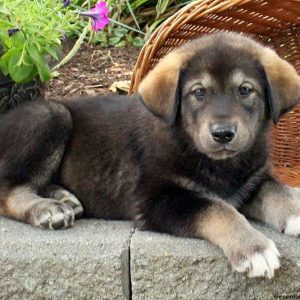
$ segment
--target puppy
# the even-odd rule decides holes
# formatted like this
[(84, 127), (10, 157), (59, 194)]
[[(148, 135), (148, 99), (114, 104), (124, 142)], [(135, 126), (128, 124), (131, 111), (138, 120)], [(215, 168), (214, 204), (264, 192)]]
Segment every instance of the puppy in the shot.
[(281, 58), (273, 51), (242, 35), (231, 33), (216, 33), (191, 41), (165, 56), (140, 84), (138, 94), (130, 98), (115, 96), (84, 98), (75, 101), (55, 102), (35, 102), (23, 105), (0, 117), (0, 214), (38, 227), (56, 229), (72, 226), (75, 218), (84, 212), (84, 216), (98, 218), (135, 220), (140, 229), (170, 233), (174, 235), (207, 239), (222, 249), (236, 272), (247, 272), (250, 277), (264, 276), (271, 278), (279, 265), (279, 253), (273, 242), (251, 226), (244, 216), (248, 216), (272, 225), (283, 233), (296, 235), (300, 233), (300, 196), (298, 190), (283, 186), (271, 177), (268, 164), (267, 131), (272, 119), (275, 124), (280, 115), (292, 108), (300, 98), (300, 79), (292, 66)]

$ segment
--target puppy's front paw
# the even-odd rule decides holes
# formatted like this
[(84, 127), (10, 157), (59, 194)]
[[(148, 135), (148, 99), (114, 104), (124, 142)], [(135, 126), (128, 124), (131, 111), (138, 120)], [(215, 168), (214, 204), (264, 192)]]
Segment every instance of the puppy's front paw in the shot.
[(73, 209), (68, 205), (64, 203), (55, 200), (49, 199), (43, 199), (43, 200), (33, 205), (30, 209), (26, 214), (26, 222), (34, 226), (43, 228), (52, 229), (52, 230), (70, 227), (74, 225), (75, 214)]
[(261, 235), (259, 239), (249, 239), (246, 241), (244, 241), (244, 247), (240, 245), (240, 246), (235, 249), (232, 249), (230, 254), (228, 256), (234, 269), (239, 272), (246, 272), (249, 278), (256, 277), (265, 277), (270, 278), (274, 277), (274, 271), (280, 267), (280, 262), (279, 260), (280, 254), (275, 245), (273, 241)]
[(296, 216), (292, 216), (288, 217), (285, 223), (284, 227), (283, 232), (288, 235), (299, 236), (300, 234), (300, 215)]

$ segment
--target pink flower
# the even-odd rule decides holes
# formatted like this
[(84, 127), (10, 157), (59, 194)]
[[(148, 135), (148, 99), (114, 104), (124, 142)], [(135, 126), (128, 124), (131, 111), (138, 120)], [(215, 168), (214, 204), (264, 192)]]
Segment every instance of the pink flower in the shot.
[(104, 1), (96, 4), (96, 6), (90, 10), (85, 12), (80, 12), (80, 15), (87, 16), (91, 18), (92, 18), (93, 23), (92, 24), (92, 28), (96, 33), (98, 30), (102, 30), (109, 22), (108, 15), (109, 11), (107, 5), (105, 1)]

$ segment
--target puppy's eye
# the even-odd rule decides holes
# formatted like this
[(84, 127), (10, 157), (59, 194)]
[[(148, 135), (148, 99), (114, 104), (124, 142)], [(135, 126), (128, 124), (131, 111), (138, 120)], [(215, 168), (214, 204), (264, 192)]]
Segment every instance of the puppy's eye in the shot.
[(253, 90), (251, 86), (247, 84), (244, 84), (240, 86), (239, 89), (239, 94), (244, 97), (249, 95), (251, 94)]
[(202, 87), (198, 87), (200, 88), (195, 89), (192, 93), (194, 97), (198, 100), (203, 100), (205, 98), (206, 92), (204, 88)]

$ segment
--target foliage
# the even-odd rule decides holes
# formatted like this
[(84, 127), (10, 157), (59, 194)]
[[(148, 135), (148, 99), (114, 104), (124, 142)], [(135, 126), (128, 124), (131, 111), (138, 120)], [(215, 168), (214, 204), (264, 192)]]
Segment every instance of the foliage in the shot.
[[(110, 24), (105, 30), (97, 33), (91, 32), (89, 39), (91, 41), (102, 44), (104, 46), (114, 46), (121, 47), (127, 44), (131, 44), (137, 47), (141, 47), (157, 27), (170, 16), (182, 7), (193, 1), (191, 0), (182, 1), (178, 0), (160, 0), (156, 1), (150, 0), (108, 0)], [(88, 5), (93, 6), (98, 1), (86, 0), (73, 0), (71, 5), (79, 8)], [(80, 25), (85, 26), (86, 22), (84, 19)]]
[(137, 29), (142, 29), (147, 36), (154, 31), (166, 18), (172, 15), (179, 9), (192, 1), (172, 0), (160, 0), (156, 1), (150, 0), (108, 0), (108, 3), (111, 9), (110, 18), (118, 20), (124, 24)]
[(31, 81), (38, 76), (43, 81), (47, 81), (55, 74), (50, 67), (50, 60), (58, 60), (62, 41), (68, 37), (79, 37), (70, 53), (57, 65), (55, 69), (70, 60), (85, 40), (91, 41), (107, 46), (123, 47), (127, 44), (131, 44), (137, 47), (141, 47), (153, 31), (168, 17), (173, 14), (184, 5), (188, 4), (191, 0), (182, 1), (176, 0), (107, 0), (110, 24), (103, 31), (95, 32), (90, 29), (93, 24), (90, 19), (79, 15), (87, 15), (96, 8), (89, 10), (100, 1), (94, 0), (0, 0), (0, 70), (5, 75), (10, 75), (13, 80), (18, 83), (25, 83)]
[(18, 83), (23, 83), (31, 81), (38, 75), (43, 82), (49, 80), (52, 76), (51, 70), (49, 64), (50, 58), (57, 60), (61, 44), (61, 40), (63, 40), (68, 32), (73, 32), (79, 29), (78, 22), (79, 18), (78, 14), (74, 14), (69, 7), (63, 7), (64, 2), (60, 0), (0, 0), (0, 40), (1, 44), (0, 55), (0, 69), (6, 75), (10, 75), (13, 80)]

